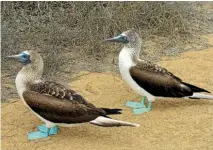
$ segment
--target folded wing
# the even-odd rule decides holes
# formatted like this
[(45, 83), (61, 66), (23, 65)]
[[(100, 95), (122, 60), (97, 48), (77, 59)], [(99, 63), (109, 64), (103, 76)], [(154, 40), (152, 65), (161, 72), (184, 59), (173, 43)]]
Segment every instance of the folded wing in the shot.
[(166, 70), (166, 69), (154, 64), (146, 62), (141, 60), (136, 66), (130, 68), (130, 74), (135, 82), (145, 90), (151, 94), (155, 96), (164, 97), (180, 97), (191, 96), (193, 93), (192, 89), (188, 86), (183, 83), (182, 80)]
[(23, 93), (23, 97), (26, 102), (32, 110), (45, 119), (55, 123), (81, 123), (90, 121), (95, 119), (99, 116), (103, 116), (107, 114), (106, 113), (103, 109), (95, 107), (94, 105), (88, 102), (80, 95), (76, 92), (67, 88), (64, 86), (60, 84), (53, 82), (45, 81), (44, 83), (43, 81), (38, 83), (28, 85), (30, 90), (26, 91)]

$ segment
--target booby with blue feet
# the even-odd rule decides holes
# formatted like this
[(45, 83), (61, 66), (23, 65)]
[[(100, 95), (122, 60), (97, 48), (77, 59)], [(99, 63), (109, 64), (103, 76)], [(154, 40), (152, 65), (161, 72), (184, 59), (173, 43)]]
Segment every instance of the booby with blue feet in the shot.
[(37, 52), (33, 51), (24, 51), (17, 55), (8, 56), (8, 58), (16, 60), (22, 63), (24, 65), (16, 77), (15, 82), (18, 93), (20, 97), (29, 109), (39, 118), (46, 124), (38, 126), (38, 131), (28, 133), (28, 139), (31, 140), (45, 138), (51, 135), (57, 134), (58, 126), (70, 127), (76, 124), (88, 122), (95, 125), (105, 127), (123, 126), (127, 126), (138, 127), (140, 124), (133, 123), (112, 119), (107, 115), (116, 114), (121, 114), (121, 109), (98, 108), (86, 100), (79, 94), (75, 91), (70, 89), (63, 85), (55, 82), (44, 80), (42, 77), (44, 67), (42, 58)]
[[(138, 93), (139, 95), (144, 96), (140, 102), (127, 101), (126, 106), (133, 108), (134, 114), (139, 114), (144, 113), (150, 111), (152, 107), (152, 103), (155, 99), (159, 97), (163, 98), (168, 97), (179, 98), (184, 97), (184, 98), (207, 99), (213, 99), (213, 95), (206, 95), (199, 92), (205, 92), (210, 93), (210, 92), (202, 88), (184, 82), (178, 77), (173, 74), (166, 69), (160, 66), (149, 61), (139, 59), (139, 55), (141, 50), (141, 39), (139, 35), (133, 30), (128, 30), (117, 36), (106, 40), (107, 41), (116, 42), (124, 44), (124, 46), (119, 55), (119, 67), (120, 73), (122, 77), (132, 89)], [(144, 103), (147, 97), (148, 103), (147, 107)]]

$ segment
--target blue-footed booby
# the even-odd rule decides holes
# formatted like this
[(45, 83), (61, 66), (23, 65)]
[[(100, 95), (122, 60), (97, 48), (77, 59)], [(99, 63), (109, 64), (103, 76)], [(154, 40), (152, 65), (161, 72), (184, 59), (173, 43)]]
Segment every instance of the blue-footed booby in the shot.
[(105, 127), (122, 126), (127, 126), (138, 127), (139, 124), (122, 121), (113, 119), (106, 115), (117, 114), (121, 114), (121, 109), (98, 108), (86, 100), (79, 94), (75, 91), (70, 89), (63, 85), (55, 82), (45, 80), (42, 78), (43, 70), (43, 61), (41, 57), (37, 52), (33, 51), (24, 51), (17, 55), (7, 56), (22, 63), (24, 65), (16, 77), (15, 82), (18, 94), (23, 101), (30, 110), (39, 118), (46, 124), (38, 127), (38, 131), (34, 132), (28, 133), (28, 139), (37, 139), (47, 137), (53, 134), (57, 134), (58, 126), (65, 126), (69, 127), (75, 124), (84, 123), (88, 122), (92, 124)]
[(158, 65), (148, 61), (139, 59), (139, 55), (141, 48), (141, 40), (138, 34), (133, 30), (128, 30), (117, 36), (106, 40), (107, 41), (118, 42), (124, 44), (124, 46), (119, 55), (119, 67), (120, 73), (122, 77), (132, 89), (142, 96), (146, 97), (148, 101), (148, 108), (144, 104), (144, 97), (142, 99), (141, 103), (128, 101), (126, 105), (133, 108), (133, 113), (138, 114), (143, 113), (151, 110), (152, 105), (152, 101), (153, 101), (158, 97), (183, 97), (201, 99), (213, 99), (213, 95), (205, 95), (198, 92), (204, 92), (211, 93), (206, 90), (190, 84), (184, 82), (178, 77), (173, 74), (166, 69)]

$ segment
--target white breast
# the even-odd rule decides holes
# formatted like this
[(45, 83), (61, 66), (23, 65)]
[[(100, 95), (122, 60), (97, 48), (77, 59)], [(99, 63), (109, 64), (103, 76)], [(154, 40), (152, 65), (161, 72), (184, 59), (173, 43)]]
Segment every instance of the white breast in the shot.
[(26, 89), (26, 85), (24, 84), (25, 82), (24, 81), (25, 77), (24, 74), (20, 73), (18, 73), (17, 78), (16, 76), (15, 82), (17, 90), (19, 97), (23, 100), (24, 104), (28, 106), (24, 100), (22, 95), (24, 91), (28, 90)]
[(150, 101), (153, 100), (154, 100), (154, 96), (153, 96), (146, 91), (135, 82), (131, 76), (129, 71), (131, 67), (136, 65), (132, 60), (132, 55), (131, 53), (133, 50), (124, 47), (121, 51), (119, 55), (119, 67), (120, 73), (122, 77), (123, 80), (126, 81), (129, 86), (137, 93), (142, 96), (146, 96)]

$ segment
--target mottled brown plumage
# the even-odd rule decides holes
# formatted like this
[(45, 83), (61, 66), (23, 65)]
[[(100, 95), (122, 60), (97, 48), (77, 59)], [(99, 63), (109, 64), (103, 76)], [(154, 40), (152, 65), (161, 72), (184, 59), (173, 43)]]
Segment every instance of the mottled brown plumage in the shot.
[(117, 109), (99, 108), (96, 107), (92, 104), (87, 101), (79, 94), (75, 91), (68, 88), (61, 84), (51, 81), (44, 81), (40, 80), (34, 83), (27, 83), (28, 90), (24, 92), (23, 93), (23, 97), (25, 101), (31, 109), (45, 119), (55, 123), (64, 123), (68, 124), (73, 123), (79, 123), (88, 122), (95, 119), (99, 116), (104, 116), (114, 114), (120, 114), (121, 109)]
[(95, 119), (99, 116), (103, 116), (107, 114), (106, 113), (103, 109), (97, 108), (90, 104), (86, 105), (79, 102), (80, 101), (73, 100), (69, 100), (65, 98), (58, 100), (59, 99), (53, 96), (42, 94), (38, 94), (37, 92), (31, 91), (25, 91), (23, 94), (24, 99), (31, 109), (45, 119), (55, 123), (77, 123), (88, 122)]
[[(77, 94), (78, 93), (73, 90), (69, 89), (63, 85), (52, 81), (41, 81), (37, 83), (28, 83), (28, 85), (27, 85), (30, 90), (37, 92), (41, 94), (47, 94), (60, 99), (67, 99), (72, 100), (75, 93), (77, 96)], [(83, 96), (82, 98), (78, 100), (80, 101), (84, 101)]]
[(137, 60), (136, 64), (137, 65), (130, 68), (130, 74), (135, 82), (145, 90), (154, 96), (173, 97), (179, 97), (192, 96), (194, 91), (195, 92), (209, 92), (205, 90), (195, 86), (182, 82), (182, 80), (164, 68), (156, 64), (154, 64), (148, 61), (142, 60)]
[(166, 69), (157, 64), (155, 64), (151, 62), (150, 61), (137, 59), (137, 61), (135, 62), (137, 65), (135, 67), (140, 70), (146, 71), (150, 73), (154, 73), (163, 75), (167, 75), (171, 76), (177, 80), (178, 81), (182, 81), (181, 79), (170, 72)]
[(95, 107), (95, 106), (87, 101), (79, 94), (73, 90), (69, 89), (62, 85), (58, 83), (50, 81), (40, 81), (40, 82), (32, 84), (28, 84), (28, 90), (24, 92), (23, 93), (23, 97), (28, 105), (29, 105), (31, 109), (47, 120), (48, 120), (55, 123), (78, 123), (87, 122), (93, 120), (99, 116), (105, 116), (107, 113), (104, 109)]

